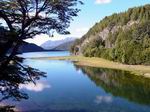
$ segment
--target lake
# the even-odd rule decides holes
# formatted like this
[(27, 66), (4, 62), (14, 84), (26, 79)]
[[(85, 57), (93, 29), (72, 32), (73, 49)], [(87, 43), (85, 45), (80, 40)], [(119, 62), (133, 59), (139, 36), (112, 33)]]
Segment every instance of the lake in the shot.
[[(47, 73), (47, 78), (42, 78), (38, 81), (36, 85), (32, 84), (22, 85), (20, 86), (21, 90), (25, 91), (29, 96), (29, 100), (22, 100), (21, 102), (9, 101), (9, 103), (15, 105), (18, 110), (22, 112), (150, 112), (150, 79), (145, 78), (141, 76), (137, 76), (132, 74), (128, 72), (122, 71), (117, 70), (105, 69), (90, 67), (76, 66), (73, 62), (67, 61), (45, 60), (37, 60), (25, 59), (24, 63)], [(33, 57), (56, 56), (67, 56), (70, 54), (67, 52), (43, 52), (45, 53), (39, 52), (41, 53), (32, 53), (24, 54), (25, 57), (31, 56)]]
[(53, 56), (51, 57), (56, 56), (68, 56), (71, 54), (67, 51), (53, 51), (49, 52), (34, 52), (24, 53), (23, 55), (19, 55), (19, 56), (23, 56), (25, 58), (40, 57), (48, 57)]

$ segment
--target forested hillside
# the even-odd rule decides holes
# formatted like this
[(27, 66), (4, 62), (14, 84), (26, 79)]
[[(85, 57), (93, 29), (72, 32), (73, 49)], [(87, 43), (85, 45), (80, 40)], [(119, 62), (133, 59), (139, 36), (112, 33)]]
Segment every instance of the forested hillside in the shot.
[(88, 32), (88, 33), (84, 35), (81, 39), (76, 41), (72, 47), (70, 51), (76, 54), (83, 54), (84, 56), (93, 57), (100, 57), (111, 60), (121, 62), (127, 64), (139, 64), (150, 65), (150, 4), (147, 4), (147, 5), (139, 7), (132, 8), (125, 12), (124, 13), (114, 14), (108, 17), (106, 17), (101, 21), (100, 22), (95, 24)]

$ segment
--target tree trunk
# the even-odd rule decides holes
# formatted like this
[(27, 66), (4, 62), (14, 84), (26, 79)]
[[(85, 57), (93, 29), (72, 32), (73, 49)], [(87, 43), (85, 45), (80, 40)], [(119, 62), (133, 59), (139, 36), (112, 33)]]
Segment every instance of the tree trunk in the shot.
[(12, 51), (8, 57), (1, 63), (1, 66), (5, 67), (9, 64), (12, 59), (13, 61), (13, 59), (17, 53), (18, 50), (21, 44), (21, 42), (17, 42), (15, 46), (13, 47)]
[(8, 42), (2, 45), (1, 44), (0, 51), (0, 59), (3, 59), (6, 55), (10, 49), (10, 47), (11, 49), (13, 45), (13, 41), (8, 41)]

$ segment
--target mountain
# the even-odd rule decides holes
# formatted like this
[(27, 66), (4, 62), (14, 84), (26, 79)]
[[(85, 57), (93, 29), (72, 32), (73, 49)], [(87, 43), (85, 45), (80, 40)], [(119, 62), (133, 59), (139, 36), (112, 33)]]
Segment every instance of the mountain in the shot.
[(73, 45), (74, 41), (75, 40), (67, 42), (66, 42), (59, 45), (52, 49), (57, 51), (58, 50), (63, 51), (67, 51), (65, 50), (69, 51), (71, 46)]
[(80, 39), (76, 40), (74, 44), (71, 48), (71, 52), (75, 54), (83, 54), (84, 56), (93, 57), (98, 57), (127, 64), (139, 64), (150, 65), (150, 4), (148, 4), (140, 7), (136, 7), (128, 9), (128, 11), (120, 13), (116, 13), (110, 16), (105, 17), (104, 19), (97, 23)]
[(25, 43), (21, 46), (20, 47), (18, 52), (20, 53), (33, 52), (48, 51), (52, 51), (50, 50), (57, 51), (64, 51), (69, 50), (71, 45), (74, 43), (75, 39), (76, 38), (66, 38), (62, 40), (52, 41), (51, 40), (46, 42), (40, 46), (38, 46), (35, 44), (29, 43)]
[(38, 46), (35, 44), (28, 43), (24, 43), (19, 49), (19, 53), (33, 52), (37, 52), (44, 51), (44, 49), (39, 46)]
[(65, 39), (53, 41), (51, 40), (47, 41), (41, 45), (42, 48), (46, 50), (69, 50), (70, 46), (72, 45), (75, 40), (75, 38), (65, 38)]

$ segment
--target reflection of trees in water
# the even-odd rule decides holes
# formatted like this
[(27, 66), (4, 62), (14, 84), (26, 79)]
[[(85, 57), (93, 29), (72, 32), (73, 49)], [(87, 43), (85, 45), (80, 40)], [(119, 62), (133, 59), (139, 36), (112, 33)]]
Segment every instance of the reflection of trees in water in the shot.
[(128, 72), (116, 70), (104, 69), (89, 67), (79, 67), (79, 66), (76, 68), (81, 68), (83, 72), (89, 76), (91, 80), (95, 82), (96, 85), (101, 87), (107, 92), (111, 93), (112, 95), (122, 97), (129, 100), (130, 101), (141, 104), (150, 105), (150, 79), (142, 77), (143, 76), (137, 76), (132, 74)]
[[(10, 98), (14, 100), (19, 101), (22, 99), (28, 99), (28, 95), (19, 89), (19, 85), (22, 84), (35, 83), (36, 80), (40, 80), (38, 79), (42, 76), (45, 76), (43, 72), (41, 72), (38, 70), (22, 64), (23, 59), (16, 57), (14, 57), (16, 58), (7, 65), (8, 66), (2, 65), (0, 67), (0, 91), (1, 95), (0, 102), (4, 101), (5, 100)], [(12, 111), (12, 106), (0, 106), (0, 112), (7, 112)]]

